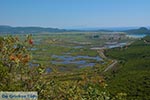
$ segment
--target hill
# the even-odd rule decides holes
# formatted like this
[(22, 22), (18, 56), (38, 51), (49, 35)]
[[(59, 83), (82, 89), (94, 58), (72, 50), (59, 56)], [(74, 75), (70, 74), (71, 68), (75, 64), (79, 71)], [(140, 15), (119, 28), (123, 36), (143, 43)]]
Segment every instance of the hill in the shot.
[(150, 30), (144, 27), (142, 27), (138, 29), (132, 29), (124, 31), (125, 32), (129, 34), (150, 34)]
[(113, 70), (109, 72), (107, 77), (109, 85), (109, 88), (111, 92), (112, 90), (112, 95), (119, 92), (123, 93), (127, 93), (127, 96), (128, 100), (150, 100), (150, 72), (149, 74), (150, 68), (150, 41), (150, 37), (148, 36), (143, 39), (139, 40), (135, 42), (127, 48), (127, 47), (120, 49), (122, 48), (117, 48), (109, 50), (108, 50), (105, 52), (108, 57), (118, 60), (119, 63), (118, 64)]

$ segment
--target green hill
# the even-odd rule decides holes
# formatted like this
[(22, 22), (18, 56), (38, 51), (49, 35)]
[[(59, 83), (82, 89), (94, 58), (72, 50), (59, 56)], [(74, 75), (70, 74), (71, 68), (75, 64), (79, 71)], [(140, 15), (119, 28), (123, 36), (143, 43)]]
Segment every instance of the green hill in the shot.
[(109, 88), (111, 92), (111, 95), (116, 95), (114, 94), (119, 92), (126, 93), (127, 93), (127, 96), (128, 100), (150, 100), (150, 42), (147, 41), (150, 41), (150, 37), (144, 37), (146, 38), (137, 41), (128, 47), (111, 49), (112, 50), (108, 50), (105, 52), (107, 56), (113, 59), (117, 59), (119, 62), (119, 64), (108, 73), (107, 78), (109, 84)]
[(136, 29), (127, 30), (124, 32), (127, 32), (129, 34), (150, 34), (150, 30), (144, 27), (140, 27), (142, 28)]

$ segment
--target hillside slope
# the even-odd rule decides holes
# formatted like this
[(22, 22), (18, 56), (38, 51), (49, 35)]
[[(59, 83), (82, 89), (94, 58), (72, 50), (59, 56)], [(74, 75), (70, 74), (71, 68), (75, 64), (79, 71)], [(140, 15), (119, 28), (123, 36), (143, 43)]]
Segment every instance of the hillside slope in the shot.
[[(108, 57), (119, 60), (117, 61), (120, 63), (108, 73), (107, 72), (107, 77), (109, 85), (109, 88), (111, 92), (111, 95), (115, 95), (117, 93), (127, 93), (127, 96), (128, 100), (150, 100), (150, 41), (150, 37), (146, 37), (143, 39), (139, 40), (135, 42), (127, 48), (127, 47), (120, 49), (122, 48), (117, 48), (109, 50), (108, 49), (105, 53)], [(145, 42), (146, 41), (148, 42)]]

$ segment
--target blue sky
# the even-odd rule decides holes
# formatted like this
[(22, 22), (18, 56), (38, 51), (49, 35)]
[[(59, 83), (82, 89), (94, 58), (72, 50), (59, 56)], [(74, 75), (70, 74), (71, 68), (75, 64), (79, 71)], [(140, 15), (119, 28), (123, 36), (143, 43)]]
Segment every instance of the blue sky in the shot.
[(0, 25), (22, 26), (32, 26), (53, 27), (64, 28), (81, 27), (118, 27), (139, 26), (150, 26), (150, 0), (0, 0)]

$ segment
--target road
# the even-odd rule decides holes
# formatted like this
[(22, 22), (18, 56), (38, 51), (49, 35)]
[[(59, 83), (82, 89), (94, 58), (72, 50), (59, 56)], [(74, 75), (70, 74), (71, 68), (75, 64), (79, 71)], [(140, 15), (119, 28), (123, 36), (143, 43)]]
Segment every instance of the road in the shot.
[(102, 57), (104, 59), (108, 58), (104, 55), (104, 50), (98, 50), (97, 52), (99, 53), (100, 57)]
[[(115, 66), (118, 62), (117, 60), (112, 60), (112, 63), (103, 71), (106, 72)], [(104, 59), (109, 59), (105, 56), (104, 51), (105, 50), (100, 50), (96, 51), (98, 52), (100, 56)]]
[(104, 71), (105, 72), (114, 67), (118, 62), (117, 60), (113, 60), (113, 63), (108, 66)]

